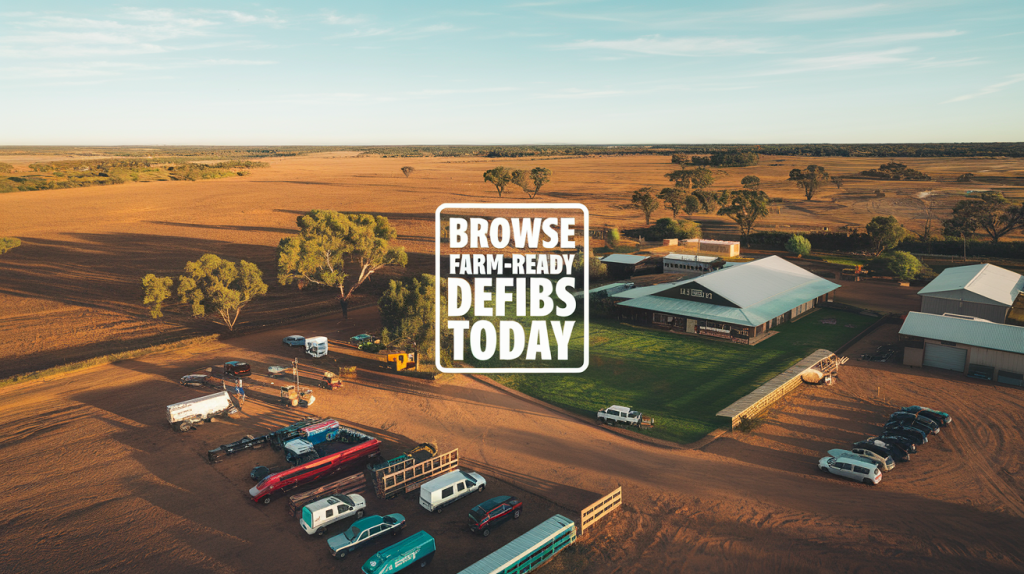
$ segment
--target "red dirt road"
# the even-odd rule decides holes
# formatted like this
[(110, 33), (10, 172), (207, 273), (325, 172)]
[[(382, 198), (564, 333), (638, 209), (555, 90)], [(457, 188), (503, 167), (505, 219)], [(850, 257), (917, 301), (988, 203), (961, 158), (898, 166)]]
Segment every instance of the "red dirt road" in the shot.
[[(941, 373), (853, 361), (836, 386), (804, 389), (787, 400), (757, 432), (726, 434), (699, 450), (662, 448), (635, 441), (463, 377), (431, 383), (378, 371), (363, 357), (342, 355), (340, 360), (361, 366), (361, 380), (336, 392), (319, 391), (312, 413), (335, 418), (385, 439), (385, 457), (422, 440), (461, 450), (465, 468), (481, 472), (492, 483), (486, 498), (506, 492), (523, 495), (529, 508), (523, 516), (484, 540), (461, 530), (465, 513), (480, 496), (461, 502), (442, 515), (429, 515), (412, 500), (369, 501), (371, 513), (405, 513), (412, 533), (424, 528), (439, 539), (433, 572), (455, 572), (556, 512), (571, 513), (621, 483), (625, 506), (543, 571), (613, 573), (664, 571), (759, 572), (877, 571), (1018, 572), (1024, 569), (1024, 489), (1024, 392)], [(297, 353), (279, 344), (282, 336), (297, 332), (351, 335), (349, 326), (373, 319), (367, 309), (339, 328), (337, 318), (239, 338), (200, 349), (181, 350), (0, 389), (0, 478), (6, 486), (0, 509), (0, 572), (125, 571), (167, 572), (356, 571), (371, 553), (365, 551), (338, 564), (327, 556), (324, 542), (302, 534), (279, 500), (264, 508), (245, 499), (248, 468), (279, 455), (267, 450), (239, 454), (216, 466), (204, 461), (205, 450), (263, 428), (277, 427), (299, 417), (299, 412), (249, 401), (238, 420), (203, 426), (187, 435), (172, 432), (164, 419), (164, 405), (201, 394), (173, 383), (184, 372), (232, 358), (244, 358), (259, 366), (284, 363)], [(957, 420), (874, 488), (817, 473), (814, 462), (828, 448), (844, 446), (876, 429), (895, 404), (928, 404), (951, 411)]]

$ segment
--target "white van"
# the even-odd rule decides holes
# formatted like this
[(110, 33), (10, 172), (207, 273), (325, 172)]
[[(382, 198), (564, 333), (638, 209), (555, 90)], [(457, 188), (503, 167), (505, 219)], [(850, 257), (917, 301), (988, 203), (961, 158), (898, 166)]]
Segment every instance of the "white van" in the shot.
[(444, 506), (448, 505), (475, 491), (484, 491), (487, 481), (478, 473), (455, 470), (446, 474), (431, 480), (421, 486), (420, 493), (420, 505), (429, 511), (441, 513)]
[(875, 464), (861, 457), (829, 456), (820, 459), (818, 464), (819, 470), (841, 476), (870, 485), (877, 485), (882, 479), (882, 473)]
[(366, 503), (362, 496), (356, 494), (331, 496), (317, 501), (303, 507), (300, 520), (300, 525), (307, 534), (323, 536), (326, 532), (329, 525), (350, 516), (359, 518), (363, 516)]

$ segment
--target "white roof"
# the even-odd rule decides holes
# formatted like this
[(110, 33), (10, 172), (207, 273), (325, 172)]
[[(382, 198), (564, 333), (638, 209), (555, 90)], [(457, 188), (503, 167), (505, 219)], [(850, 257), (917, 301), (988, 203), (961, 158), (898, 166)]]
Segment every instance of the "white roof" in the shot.
[(1019, 274), (991, 264), (980, 264), (947, 268), (919, 292), (919, 295), (938, 298), (1012, 306), (1017, 296), (1024, 287), (1024, 278)]
[(429, 492), (445, 488), (466, 478), (467, 474), (460, 470), (454, 470), (446, 474), (442, 475), (427, 482), (422, 485), (420, 488)]
[(697, 281), (705, 288), (730, 301), (741, 308), (752, 307), (763, 301), (813, 282), (820, 282), (822, 278), (777, 256), (772, 256), (763, 259), (752, 261), (740, 266), (732, 266), (700, 277)]
[(664, 256), (664, 259), (669, 260), (694, 261), (704, 263), (712, 263), (720, 259), (719, 257), (711, 256), (704, 256), (689, 254), (675, 253), (671, 253)]
[(633, 410), (629, 407), (628, 407), (617, 405), (613, 405), (607, 408), (610, 408), (608, 409), (624, 410), (628, 411)]

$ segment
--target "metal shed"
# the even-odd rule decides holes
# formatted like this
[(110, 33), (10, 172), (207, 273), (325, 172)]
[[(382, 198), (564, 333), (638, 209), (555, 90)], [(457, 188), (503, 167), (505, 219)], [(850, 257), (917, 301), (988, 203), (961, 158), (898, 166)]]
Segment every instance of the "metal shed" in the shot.
[(1024, 387), (1024, 327), (1001, 324), (966, 316), (938, 315), (910, 312), (899, 333), (908, 343), (904, 353), (904, 364), (911, 366), (927, 366), (960, 372), (975, 377)]
[(922, 297), (921, 312), (939, 315), (950, 313), (972, 316), (998, 323), (1005, 323), (1009, 311), (1024, 287), (1024, 276), (991, 264), (979, 264), (948, 268), (917, 293)]

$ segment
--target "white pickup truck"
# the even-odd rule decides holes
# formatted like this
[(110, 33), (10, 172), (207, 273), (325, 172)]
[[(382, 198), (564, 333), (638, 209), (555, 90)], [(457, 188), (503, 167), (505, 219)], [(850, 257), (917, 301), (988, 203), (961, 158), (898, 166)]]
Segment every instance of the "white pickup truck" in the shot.
[(608, 424), (619, 423), (639, 426), (642, 419), (642, 413), (633, 410), (628, 407), (613, 405), (605, 409), (597, 412), (597, 417), (600, 422), (604, 422)]

